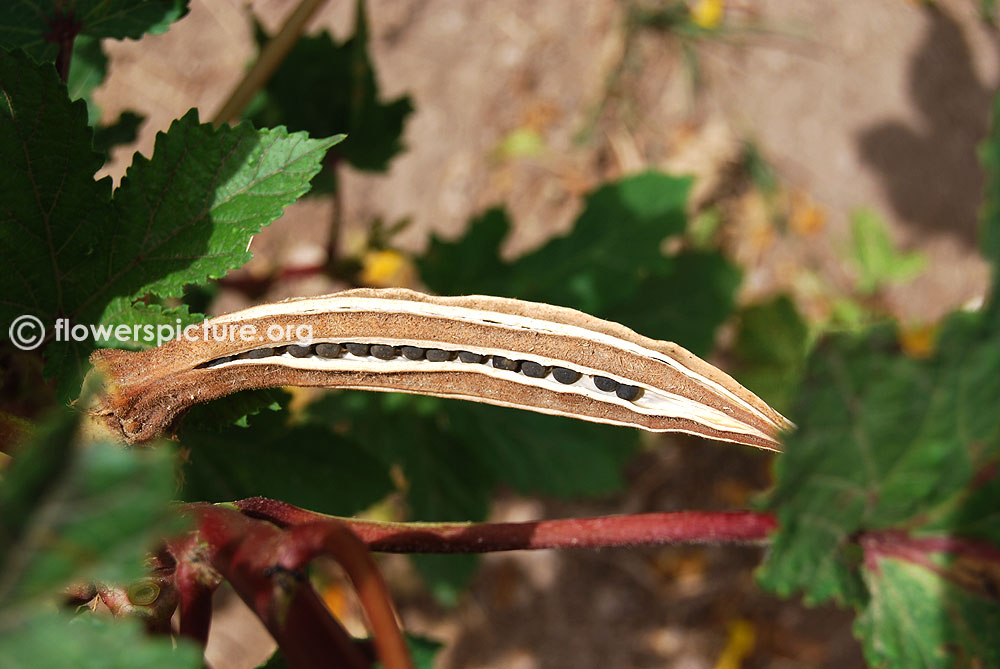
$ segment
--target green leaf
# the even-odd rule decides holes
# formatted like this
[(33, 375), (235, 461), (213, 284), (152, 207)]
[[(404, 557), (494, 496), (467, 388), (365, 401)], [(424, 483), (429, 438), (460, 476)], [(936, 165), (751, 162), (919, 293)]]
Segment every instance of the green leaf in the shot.
[(982, 213), (982, 233), (981, 246), (983, 254), (993, 265), (993, 283), (992, 298), (995, 306), (1000, 300), (1000, 94), (993, 98), (993, 106), (991, 116), (991, 131), (980, 148), (980, 159), (986, 171), (985, 198)]
[(84, 446), (76, 441), (77, 417), (68, 413), (47, 425), (19, 454), (0, 485), (0, 611), (21, 604), (39, 596), (53, 595), (60, 586), (77, 581), (127, 582), (144, 575), (143, 556), (159, 538), (179, 527), (168, 505), (174, 490), (173, 451), (168, 445), (134, 451), (104, 441)]
[(108, 125), (100, 125), (94, 129), (93, 144), (95, 150), (107, 156), (116, 146), (130, 144), (137, 140), (139, 127), (145, 120), (145, 116), (129, 110), (121, 113), (116, 121)]
[(881, 557), (875, 564), (875, 571), (866, 571), (866, 579), (871, 595), (870, 604), (856, 621), (855, 632), (863, 639), (866, 658), (872, 667), (1000, 667), (1000, 647), (995, 640), (1000, 624), (1000, 608), (994, 592), (992, 597), (983, 593), (974, 593), (943, 577), (938, 569), (890, 557)]
[(46, 39), (55, 23), (70, 21), (77, 27), (78, 34), (90, 38), (139, 39), (145, 32), (156, 33), (165, 31), (169, 25), (187, 14), (188, 0), (74, 0), (70, 4), (60, 0), (34, 0), (30, 2), (16, 1), (0, 3), (0, 47), (8, 49), (24, 49), (38, 62), (54, 61), (58, 48), (57, 44)]
[(789, 406), (799, 384), (809, 347), (809, 329), (791, 300), (783, 295), (764, 302), (745, 307), (738, 313), (736, 338), (732, 350), (735, 363), (732, 369), (735, 377), (744, 385), (753, 389), (763, 399), (779, 411), (783, 411)]
[(410, 558), (434, 599), (443, 606), (456, 607), (463, 593), (467, 589), (479, 566), (479, 555), (413, 554)]
[[(623, 488), (622, 466), (638, 449), (638, 435), (635, 431), (540, 414), (454, 400), (394, 394), (338, 392), (309, 407), (313, 419), (331, 423), (384, 462), (386, 469), (396, 466), (402, 475), (410, 519), (425, 521), (476, 521), (485, 519), (493, 493), (499, 486), (509, 486), (522, 493), (575, 497), (613, 493)], [(470, 556), (433, 556), (415, 556), (414, 563), (436, 598), (442, 603), (453, 606), (473, 575), (478, 560)]]
[(195, 669), (203, 666), (201, 649), (189, 640), (149, 635), (137, 619), (108, 620), (87, 612), (74, 618), (64, 613), (45, 611), (16, 621), (0, 635), (0, 657), (4, 657), (4, 667), (8, 669), (33, 669), (37, 667), (72, 667), (76, 669), (131, 669), (138, 667), (157, 669)]
[(88, 36), (79, 36), (75, 41), (67, 82), (67, 91), (71, 100), (84, 99), (88, 107), (88, 123), (93, 126), (100, 120), (100, 110), (92, 100), (91, 95), (94, 89), (102, 83), (105, 77), (108, 62), (108, 58), (102, 47), (100, 39), (93, 38)]
[(511, 226), (502, 210), (492, 210), (471, 223), (465, 235), (452, 243), (433, 237), (427, 253), (416, 261), (423, 281), (437, 294), (494, 294), (566, 306), (626, 324), (646, 336), (672, 340), (702, 355), (711, 349), (716, 328), (731, 312), (740, 272), (716, 253), (690, 251), (667, 257), (660, 250), (665, 239), (684, 233), (686, 199), (691, 181), (650, 171), (601, 188), (587, 197), (584, 210), (568, 235), (551, 240), (539, 249), (509, 263), (501, 258), (500, 247)]
[(314, 140), (301, 133), (290, 134), (283, 128), (255, 130), (246, 124), (234, 127), (199, 124), (197, 110), (193, 110), (172, 124), (167, 134), (158, 133), (152, 160), (136, 155), (113, 199), (119, 215), (108, 253), (116, 294), (128, 294), (132, 299), (150, 293), (163, 297), (181, 297), (183, 286), (223, 276), (228, 270), (239, 267), (253, 256), (247, 249), (248, 240), (263, 227), (280, 216), (283, 208), (305, 193), (327, 149), (341, 140), (342, 136)]
[(322, 513), (350, 516), (383, 498), (393, 487), (384, 464), (350, 439), (320, 425), (288, 424), (287, 412), (267, 411), (247, 418), (250, 429), (233, 425), (214, 431), (183, 426), (179, 438), (188, 455), (184, 465), (182, 497), (186, 500), (217, 502), (259, 496), (278, 499)]
[[(402, 150), (402, 135), (405, 119), (414, 110), (409, 97), (403, 96), (385, 103), (381, 103), (374, 70), (368, 52), (368, 29), (363, 0), (356, 2), (356, 22), (353, 36), (340, 45), (326, 32), (300, 38), (268, 83), (262, 99), (256, 100), (250, 117), (257, 126), (287, 125), (291, 130), (303, 130), (314, 136), (323, 136), (345, 131), (349, 139), (336, 149), (335, 155), (360, 170), (385, 171), (391, 159)], [(263, 44), (267, 37), (258, 31), (258, 43)]]
[(857, 290), (864, 295), (870, 295), (889, 284), (908, 280), (920, 274), (926, 268), (926, 257), (919, 253), (903, 253), (896, 250), (890, 236), (886, 225), (882, 217), (872, 210), (863, 209), (854, 212), (851, 217), (852, 229), (852, 258), (858, 269)]
[[(866, 532), (894, 529), (906, 537), (943, 537), (1000, 544), (1000, 475), (1000, 421), (1000, 314), (987, 312), (953, 315), (942, 327), (935, 358), (917, 361), (899, 354), (896, 333), (888, 327), (859, 336), (839, 336), (826, 341), (813, 353), (791, 415), (799, 429), (785, 439), (785, 453), (776, 461), (777, 484), (767, 503), (777, 513), (780, 527), (759, 577), (764, 586), (785, 595), (801, 589), (809, 603), (833, 599), (851, 604), (863, 612), (859, 630), (867, 634), (866, 645), (879, 655), (898, 642), (892, 636), (897, 630), (918, 624), (928, 644), (935, 644), (934, 631), (908, 619), (917, 610), (885, 602), (909, 581), (931, 578), (911, 571), (875, 570), (855, 538)], [(974, 630), (982, 613), (981, 605), (946, 608), (950, 599), (937, 599), (938, 615), (955, 619), (947, 624)], [(953, 666), (946, 662), (926, 662), (921, 666)], [(885, 666), (913, 666), (889, 662)], [(993, 595), (991, 606), (1000, 606)]]
[[(136, 300), (150, 293), (162, 298), (179, 297), (185, 285), (216, 278), (249, 259), (248, 240), (306, 190), (324, 154), (339, 138), (315, 140), (277, 128), (257, 131), (248, 126), (214, 128), (199, 123), (195, 110), (173, 123), (168, 133), (158, 135), (152, 159), (137, 155), (111, 202), (110, 179), (94, 182), (93, 175), (104, 159), (92, 150), (83, 102), (70, 103), (51, 66), (36, 66), (23, 56), (0, 53), (0, 86), (10, 107), (0, 108), (0, 152), (10, 157), (11, 168), (0, 175), (0, 185), (7, 194), (0, 205), (0, 256), (11, 275), (0, 301), (0, 319), (6, 324), (22, 313), (38, 316), (49, 329), (60, 316), (83, 325), (117, 325), (134, 307)], [(93, 342), (88, 337), (82, 341), (54, 342), (47, 348), (47, 374), (58, 376), (63, 398), (74, 397)]]

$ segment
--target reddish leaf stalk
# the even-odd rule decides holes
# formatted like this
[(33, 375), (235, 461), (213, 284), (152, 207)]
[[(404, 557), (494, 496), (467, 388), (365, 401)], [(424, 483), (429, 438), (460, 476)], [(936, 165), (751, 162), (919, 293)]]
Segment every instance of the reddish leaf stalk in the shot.
[[(589, 518), (548, 520), (514, 523), (394, 523), (338, 518), (373, 551), (400, 553), (475, 553), (562, 548), (584, 548), (703, 543), (741, 543), (764, 542), (777, 527), (773, 514), (747, 511), (723, 512), (683, 511)], [(237, 508), (251, 516), (268, 520), (283, 527), (295, 526), (333, 517), (312, 512), (278, 501), (261, 498), (251, 498), (233, 503)]]
[(316, 557), (329, 554), (343, 567), (358, 594), (373, 634), (376, 653), (387, 667), (412, 667), (407, 647), (400, 631), (390, 594), (365, 544), (349, 529), (341, 523), (327, 520), (291, 527), (282, 562), (288, 568), (297, 569), (308, 564)]
[(68, 15), (59, 15), (49, 21), (49, 32), (44, 36), (47, 41), (57, 44), (58, 48), (55, 64), (56, 69), (61, 81), (67, 83), (75, 37), (78, 35), (82, 26), (76, 22), (74, 15), (71, 11)]
[(253, 520), (233, 509), (197, 503), (187, 507), (197, 520), (197, 539), (209, 561), (266, 625), (290, 667), (332, 666), (367, 667), (371, 664), (363, 651), (332, 616), (300, 570), (312, 559), (327, 553), (341, 562), (358, 590), (376, 640), (375, 645), (379, 659), (387, 669), (402, 669), (412, 667), (386, 588), (364, 545), (341, 524), (330, 519), (285, 531), (271, 524)]

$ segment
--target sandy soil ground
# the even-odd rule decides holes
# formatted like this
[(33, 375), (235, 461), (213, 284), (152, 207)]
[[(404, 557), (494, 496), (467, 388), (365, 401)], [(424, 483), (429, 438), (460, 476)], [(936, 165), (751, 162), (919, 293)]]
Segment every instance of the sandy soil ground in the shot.
[[(978, 296), (985, 288), (986, 269), (974, 250), (982, 179), (974, 151), (986, 132), (990, 101), (1000, 75), (999, 33), (981, 23), (972, 0), (941, 0), (933, 8), (902, 0), (746, 0), (729, 2), (724, 32), (701, 40), (627, 24), (628, 4), (611, 0), (468, 2), (442, 0), (372, 0), (369, 4), (373, 52), (384, 97), (411, 94), (417, 109), (406, 129), (406, 151), (384, 176), (346, 172), (342, 180), (344, 239), (359, 235), (373, 218), (414, 220), (398, 241), (406, 250), (422, 249), (430, 234), (457, 236), (473, 214), (500, 202), (510, 209), (516, 229), (506, 249), (512, 256), (569, 227), (585, 191), (610, 178), (654, 166), (698, 175), (696, 201), (707, 202), (726, 190), (723, 176), (749, 141), (775, 170), (789, 211), (807, 207), (809, 224), (777, 226), (753, 197), (730, 198), (729, 251), (747, 267), (743, 298), (790, 290), (812, 317), (828, 309), (815, 284), (849, 289), (853, 273), (845, 258), (851, 212), (865, 205), (884, 216), (898, 245), (927, 253), (929, 268), (914, 281), (888, 289), (885, 303), (906, 322), (925, 323)], [(456, 611), (443, 611), (418, 592), (400, 597), (406, 625), (447, 642), (439, 667), (712, 667), (739, 638), (751, 638), (742, 667), (861, 666), (860, 652), (850, 633), (850, 614), (832, 609), (811, 610), (761, 594), (751, 580), (761, 549), (707, 547), (491, 556)], [(191, 14), (163, 36), (107, 45), (113, 58), (108, 83), (96, 96), (108, 120), (127, 107), (148, 115), (138, 145), (118, 151), (109, 172), (120, 176), (134, 149), (150, 155), (154, 134), (194, 105), (209, 119), (252, 58), (247, 8), (237, 0), (194, 0)], [(632, 467), (629, 491), (615, 499), (575, 505), (503, 497), (495, 512), (497, 519), (740, 506), (751, 491), (767, 487), (769, 462), (757, 454), (680, 439), (665, 440)], [(308, 262), (326, 242), (330, 203), (312, 201), (298, 205), (254, 242), (262, 263)], [(539, 133), (543, 149), (530, 158), (503, 159), (495, 151), (504, 137), (522, 127)], [(321, 11), (312, 24), (343, 38), (352, 26), (353, 2), (334, 2)], [(261, 0), (249, 4), (269, 29), (276, 28), (293, 3)], [(332, 284), (301, 282), (279, 286), (272, 297), (330, 290)], [(216, 647), (213, 666), (241, 666), (238, 649)], [(388, 568), (406, 582), (406, 569), (390, 561)]]

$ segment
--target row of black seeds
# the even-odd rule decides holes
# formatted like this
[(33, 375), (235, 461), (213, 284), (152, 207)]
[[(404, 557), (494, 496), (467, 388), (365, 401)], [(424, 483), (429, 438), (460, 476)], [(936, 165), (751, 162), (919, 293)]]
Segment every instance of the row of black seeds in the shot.
[[(310, 346), (292, 345), (255, 349), (237, 355), (216, 359), (200, 366), (206, 368), (241, 359), (261, 359), (286, 353), (297, 358), (305, 358), (313, 355), (326, 359), (338, 358), (346, 351), (357, 357), (371, 356), (381, 360), (389, 360), (400, 356), (412, 361), (425, 359), (432, 362), (452, 361), (457, 357), (462, 363), (483, 364), (492, 361), (493, 367), (506, 371), (519, 372), (533, 378), (544, 378), (551, 374), (556, 381), (563, 384), (572, 384), (581, 378), (582, 373), (565, 367), (547, 366), (528, 360), (514, 360), (498, 355), (486, 355), (468, 351), (449, 351), (435, 348), (429, 349), (412, 346), (397, 347), (383, 344), (368, 344), (351, 342), (342, 344), (330, 343), (321, 343)], [(595, 375), (593, 379), (597, 389), (606, 392), (615, 392), (618, 397), (627, 401), (634, 401), (642, 395), (642, 389), (636, 386), (623, 384), (609, 377)]]

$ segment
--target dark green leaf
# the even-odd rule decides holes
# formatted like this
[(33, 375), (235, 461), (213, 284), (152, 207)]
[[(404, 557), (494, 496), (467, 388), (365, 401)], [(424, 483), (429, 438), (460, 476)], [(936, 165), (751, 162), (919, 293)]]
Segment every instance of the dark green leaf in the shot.
[[(34, 314), (49, 328), (58, 316), (69, 317), (81, 325), (118, 324), (148, 292), (163, 298), (180, 296), (184, 285), (218, 277), (249, 259), (248, 239), (305, 191), (324, 154), (338, 139), (313, 140), (278, 129), (256, 131), (248, 126), (215, 128), (200, 124), (194, 111), (172, 125), (169, 133), (158, 135), (152, 160), (137, 156), (110, 203), (110, 179), (92, 180), (104, 159), (92, 150), (83, 102), (70, 103), (51, 66), (34, 66), (26, 57), (0, 53), (0, 85), (10, 108), (0, 109), (0, 153), (10, 157), (11, 168), (0, 174), (0, 187), (6, 195), (0, 205), (0, 258), (11, 273), (0, 302), (0, 318), (6, 325), (20, 314)], [(63, 397), (74, 397), (93, 341), (54, 342), (48, 348), (47, 374), (59, 376)]]
[(126, 582), (142, 576), (144, 552), (169, 530), (176, 530), (176, 519), (167, 507), (174, 491), (173, 452), (168, 445), (134, 451), (106, 442), (84, 446), (73, 440), (79, 424), (75, 416), (67, 415), (53, 422), (21, 450), (0, 487), (0, 609), (51, 593), (68, 582), (92, 579), (108, 582)]
[[(353, 36), (342, 44), (336, 43), (327, 32), (301, 38), (268, 82), (263, 98), (255, 101), (251, 118), (257, 126), (285, 125), (294, 130), (303, 130), (316, 137), (345, 132), (349, 139), (336, 149), (335, 155), (361, 170), (385, 171), (391, 159), (402, 150), (401, 140), (405, 119), (414, 110), (408, 96), (400, 97), (385, 103), (381, 102), (373, 68), (368, 52), (368, 32), (364, 0), (356, 2), (356, 23)], [(258, 41), (262, 43), (267, 37), (258, 31)]]
[(62, 613), (44, 611), (16, 621), (0, 633), (0, 656), (6, 669), (34, 669), (38, 667), (71, 667), (75, 669), (132, 669), (139, 667), (154, 669), (195, 669), (203, 666), (201, 649), (189, 640), (149, 635), (137, 619), (109, 620), (87, 612), (74, 618)]
[(786, 296), (779, 296), (767, 302), (751, 305), (740, 310), (737, 321), (737, 333), (732, 352), (736, 360), (733, 373), (740, 382), (753, 390), (778, 411), (783, 411), (789, 406), (798, 386), (808, 352), (809, 338), (808, 326), (802, 319), (792, 301)]
[(231, 426), (213, 431), (182, 426), (180, 442), (188, 453), (183, 472), (184, 484), (182, 495), (185, 500), (218, 502), (256, 496), (278, 499), (318, 512), (339, 515), (352, 515), (383, 498), (393, 488), (386, 466), (349, 438), (318, 425), (288, 424), (287, 412), (266, 411), (247, 418), (250, 427)]
[(55, 26), (69, 22), (75, 26), (79, 34), (91, 38), (139, 39), (145, 32), (156, 33), (165, 31), (169, 25), (187, 14), (188, 0), (74, 0), (71, 4), (60, 0), (37, 0), (30, 2), (14, 1), (0, 3), (0, 47), (8, 49), (22, 48), (40, 62), (54, 60), (58, 49), (57, 44), (47, 39)]
[(109, 125), (102, 125), (94, 128), (93, 145), (95, 150), (108, 157), (113, 148), (119, 145), (131, 144), (136, 140), (139, 128), (146, 118), (142, 115), (132, 111), (126, 110), (121, 113), (116, 121)]
[[(509, 486), (525, 494), (545, 494), (569, 497), (614, 493), (622, 488), (621, 465), (635, 452), (639, 442), (635, 431), (463, 401), (379, 393), (345, 392), (333, 394), (309, 408), (315, 419), (331, 422), (390, 466), (397, 465), (404, 478), (406, 498), (412, 520), (431, 521), (485, 520), (491, 495), (498, 486)], [(431, 590), (442, 603), (454, 604), (474, 571), (476, 560), (468, 556), (418, 556), (413, 560)]]
[(672, 340), (704, 356), (712, 348), (715, 330), (731, 311), (740, 273), (716, 252), (684, 252), (668, 258), (660, 250), (665, 239), (683, 232), (685, 223), (684, 209), (690, 181), (650, 171), (603, 187), (588, 196), (584, 210), (571, 232), (512, 262), (502, 261), (499, 249), (510, 227), (504, 211), (492, 210), (471, 223), (465, 235), (452, 243), (433, 238), (426, 254), (417, 261), (422, 280), (437, 294), (494, 294), (566, 306), (622, 323), (649, 337)]
[(476, 572), (479, 564), (479, 557), (475, 555), (455, 555), (419, 554), (410, 556), (414, 565), (426, 584), (433, 597), (442, 605), (453, 607), (457, 605), (462, 594), (468, 586)]

